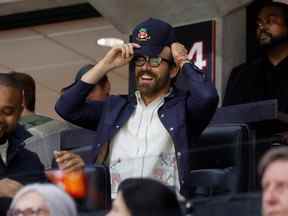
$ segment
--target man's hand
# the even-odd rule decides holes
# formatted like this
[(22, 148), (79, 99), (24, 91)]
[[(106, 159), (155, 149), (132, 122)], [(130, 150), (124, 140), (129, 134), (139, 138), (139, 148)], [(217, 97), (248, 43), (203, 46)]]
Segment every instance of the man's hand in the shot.
[(85, 164), (81, 157), (78, 155), (68, 151), (55, 151), (54, 154), (56, 161), (60, 169), (67, 173), (81, 170), (82, 169), (85, 167)]
[(183, 68), (181, 67), (185, 64), (184, 63), (188, 61), (188, 54), (187, 54), (188, 52), (184, 45), (183, 45), (180, 43), (176, 42), (171, 45), (171, 50), (174, 61), (178, 67)]
[(92, 68), (86, 73), (82, 76), (81, 80), (87, 83), (94, 84), (98, 82), (102, 77), (110, 71), (118, 67), (123, 66), (127, 64), (132, 60), (134, 53), (134, 48), (140, 48), (140, 45), (139, 45), (135, 43), (129, 43), (123, 45), (119, 47), (114, 47), (109, 50), (106, 54), (103, 59), (102, 59)]
[(7, 178), (5, 178), (0, 180), (0, 197), (14, 197), (18, 190), (24, 186), (20, 183), (14, 180)]
[(108, 52), (102, 60), (101, 60), (103, 64), (107, 66), (111, 70), (115, 68), (123, 66), (127, 64), (132, 60), (134, 53), (134, 48), (140, 48), (140, 45), (139, 45), (135, 43), (128, 43), (123, 45), (119, 47), (114, 47), (108, 51)]

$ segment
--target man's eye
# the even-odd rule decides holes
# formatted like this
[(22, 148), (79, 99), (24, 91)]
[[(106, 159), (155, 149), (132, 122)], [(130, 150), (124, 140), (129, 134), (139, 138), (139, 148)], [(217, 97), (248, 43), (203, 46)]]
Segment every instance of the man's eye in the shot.
[(150, 58), (150, 63), (153, 64), (159, 64), (161, 62), (161, 58)]
[(15, 109), (13, 108), (4, 108), (2, 111), (3, 114), (8, 115), (12, 115), (14, 113)]
[(137, 62), (145, 62), (145, 59), (141, 58), (137, 58), (136, 61)]
[(279, 22), (278, 21), (278, 17), (276, 16), (268, 16), (270, 17), (266, 20), (268, 20), (267, 23), (272, 24)]

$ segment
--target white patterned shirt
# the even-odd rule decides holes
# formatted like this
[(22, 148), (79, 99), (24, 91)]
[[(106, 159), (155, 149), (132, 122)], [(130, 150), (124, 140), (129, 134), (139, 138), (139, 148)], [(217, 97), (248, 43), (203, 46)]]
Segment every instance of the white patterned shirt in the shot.
[(121, 181), (127, 178), (134, 177), (149, 177), (159, 180), (167, 185), (172, 186), (179, 191), (180, 187), (174, 145), (170, 135), (161, 122), (158, 115), (158, 111), (164, 102), (164, 98), (170, 94), (163, 96), (155, 100), (146, 106), (141, 98), (139, 91), (136, 92), (137, 102), (136, 110), (125, 124), (111, 141), (109, 156), (109, 162), (111, 177), (111, 187), (112, 197), (114, 198), (117, 192), (118, 187)]

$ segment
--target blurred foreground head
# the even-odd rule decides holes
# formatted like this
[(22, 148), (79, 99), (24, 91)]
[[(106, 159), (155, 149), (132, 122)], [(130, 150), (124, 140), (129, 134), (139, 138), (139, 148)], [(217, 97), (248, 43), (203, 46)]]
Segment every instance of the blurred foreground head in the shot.
[(288, 171), (287, 173), (288, 167), (288, 147), (278, 147), (280, 148), (275, 148), (266, 153), (262, 159), (259, 168), (259, 173), (262, 177), (261, 181), (262, 187), (262, 208), (263, 216), (271, 216), (269, 215), (281, 216), (288, 215)]
[(171, 216), (182, 215), (181, 209), (175, 193), (171, 189), (159, 182), (155, 180), (144, 178), (133, 178), (124, 180), (120, 185), (117, 196), (113, 204), (112, 210), (109, 212), (108, 216), (167, 216)]
[(11, 204), (10, 209), (7, 216), (33, 215), (42, 216), (77, 216), (77, 213), (75, 204), (71, 197), (67, 194), (61, 189), (54, 185), (48, 184), (33, 184), (23, 187), (15, 196)]

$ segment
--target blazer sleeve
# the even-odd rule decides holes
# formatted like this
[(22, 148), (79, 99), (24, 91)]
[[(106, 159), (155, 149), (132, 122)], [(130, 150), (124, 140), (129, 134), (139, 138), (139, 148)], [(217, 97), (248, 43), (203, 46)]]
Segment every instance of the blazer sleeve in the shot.
[(190, 123), (190, 134), (194, 135), (199, 136), (205, 128), (209, 123), (215, 112), (218, 104), (218, 95), (216, 89), (212, 83), (211, 80), (206, 77), (195, 65), (186, 63), (183, 67), (181, 72), (185, 80), (187, 80), (189, 88), (187, 97), (186, 102), (186, 107), (188, 115), (188, 119)]
[(90, 91), (94, 88), (94, 84), (89, 84), (79, 80), (75, 85), (64, 91), (64, 92), (57, 101), (55, 107), (55, 111), (64, 119), (76, 125), (92, 130), (96, 130), (102, 113), (105, 102), (86, 102), (86, 98)]

